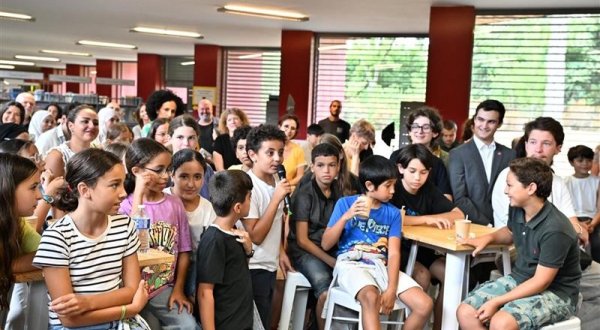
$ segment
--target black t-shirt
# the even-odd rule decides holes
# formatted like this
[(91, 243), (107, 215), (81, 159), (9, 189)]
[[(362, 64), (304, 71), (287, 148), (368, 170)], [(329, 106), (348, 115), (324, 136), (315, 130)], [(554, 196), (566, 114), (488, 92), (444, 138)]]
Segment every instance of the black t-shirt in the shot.
[(214, 150), (213, 144), (214, 144), (213, 136), (214, 126), (215, 125), (211, 124), (206, 126), (200, 125), (200, 135), (199, 139), (200, 143), (200, 147), (212, 154)]
[(318, 123), (323, 129), (325, 133), (333, 134), (338, 137), (343, 144), (349, 137), (350, 124), (344, 120), (340, 119), (336, 121), (330, 121), (328, 117), (318, 122)]
[[(452, 195), (452, 191), (450, 185), (447, 170), (442, 160), (434, 156), (433, 159), (433, 165), (428, 177), (428, 181), (431, 181), (443, 194), (447, 194)], [(392, 153), (389, 159), (396, 164), (396, 160), (401, 149), (399, 149)]]
[(228, 134), (222, 134), (217, 137), (214, 142), (213, 146), (215, 151), (219, 153), (222, 156), (224, 164), (224, 169), (228, 169), (232, 165), (242, 164), (237, 158), (229, 136)]
[(251, 276), (242, 244), (236, 241), (237, 236), (226, 233), (214, 225), (210, 225), (204, 233), (198, 247), (197, 258), (197, 277), (198, 287), (203, 283), (214, 283), (214, 313), (216, 329), (221, 330), (239, 329), (243, 330), (252, 329), (253, 321), (253, 300)]
[[(297, 184), (295, 189), (292, 195), (292, 199), (295, 194), (299, 191), (301, 187), (311, 182), (313, 175), (312, 171), (308, 169), (303, 176)], [(350, 174), (350, 186), (353, 193), (351, 194), (360, 194), (362, 190), (361, 185), (357, 176), (351, 173)], [(333, 184), (338, 185), (339, 189), (339, 184), (336, 179)], [(340, 197), (343, 197), (341, 190), (340, 193)]]

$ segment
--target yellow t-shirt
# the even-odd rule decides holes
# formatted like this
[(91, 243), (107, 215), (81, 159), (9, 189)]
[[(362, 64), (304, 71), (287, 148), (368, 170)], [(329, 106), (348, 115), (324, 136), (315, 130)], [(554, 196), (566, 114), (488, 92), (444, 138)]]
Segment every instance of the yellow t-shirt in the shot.
[(40, 242), (41, 236), (37, 233), (35, 229), (31, 227), (25, 218), (20, 218), (22, 228), (23, 232), (21, 242), (23, 249), (23, 254), (31, 253), (37, 251)]
[(283, 164), (286, 170), (286, 179), (289, 181), (295, 177), (297, 172), (298, 167), (302, 167), (307, 165), (305, 158), (303, 149), (297, 143), (291, 142), (292, 147), (291, 151), (287, 158), (284, 159)]

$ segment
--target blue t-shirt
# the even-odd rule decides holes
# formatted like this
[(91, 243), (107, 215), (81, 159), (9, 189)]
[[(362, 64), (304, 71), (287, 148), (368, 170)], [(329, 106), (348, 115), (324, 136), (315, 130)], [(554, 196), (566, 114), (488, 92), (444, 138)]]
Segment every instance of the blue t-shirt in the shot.
[[(388, 241), (389, 237), (394, 237), (401, 238), (401, 216), (398, 208), (388, 203), (382, 203), (378, 209), (371, 209), (369, 220), (355, 217), (347, 222), (338, 242), (339, 249), (337, 255), (356, 250), (360, 250), (384, 255), (387, 261)], [(337, 202), (327, 227), (333, 227), (346, 211), (349, 209), (360, 195), (341, 197)]]

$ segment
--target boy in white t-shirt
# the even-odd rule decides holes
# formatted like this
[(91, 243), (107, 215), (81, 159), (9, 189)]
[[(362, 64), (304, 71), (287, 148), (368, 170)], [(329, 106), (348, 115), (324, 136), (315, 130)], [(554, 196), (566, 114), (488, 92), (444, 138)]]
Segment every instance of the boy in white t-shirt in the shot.
[(286, 195), (291, 194), (291, 186), (285, 178), (279, 181), (276, 176), (278, 166), (282, 164), (283, 160), (284, 145), (286, 137), (283, 131), (272, 125), (260, 125), (249, 132), (246, 139), (246, 148), (254, 166), (247, 172), (252, 179), (253, 185), (250, 209), (248, 216), (243, 219), (243, 226), (248, 233), (254, 245), (254, 250), (249, 264), (252, 280), (252, 290), (255, 303), (265, 329), (269, 329), (271, 308), (274, 294), (277, 270), (278, 266), (281, 266), (283, 273), (293, 269), (284, 249), (282, 239), (284, 231), (283, 202)]

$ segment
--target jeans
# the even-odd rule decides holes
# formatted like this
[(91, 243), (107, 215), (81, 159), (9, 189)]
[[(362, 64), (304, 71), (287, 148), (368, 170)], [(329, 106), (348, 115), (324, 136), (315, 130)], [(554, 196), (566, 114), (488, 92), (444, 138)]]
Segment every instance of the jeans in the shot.
[(252, 269), (250, 270), (252, 282), (253, 298), (262, 322), (265, 329), (270, 329), (269, 325), (270, 323), (271, 309), (274, 295), (276, 278), (277, 273), (261, 269)]
[(140, 313), (143, 318), (148, 320), (152, 319), (152, 315), (157, 317), (163, 330), (174, 330), (178, 329), (187, 330), (200, 330), (200, 327), (192, 313), (188, 313), (186, 307), (180, 315), (179, 312), (179, 306), (176, 302), (173, 306), (173, 309), (169, 310), (168, 306), (169, 298), (174, 287), (168, 287), (156, 296), (148, 300), (148, 303)]
[(301, 273), (305, 276), (311, 285), (312, 288), (317, 299), (325, 292), (327, 292), (333, 279), (333, 269), (323, 261), (308, 252), (301, 252), (295, 254), (292, 260), (293, 266)]
[(19, 330), (27, 328), (29, 330), (46, 330), (48, 327), (48, 298), (47, 289), (44, 281), (38, 281), (27, 283), (15, 283), (8, 312), (5, 330)]

